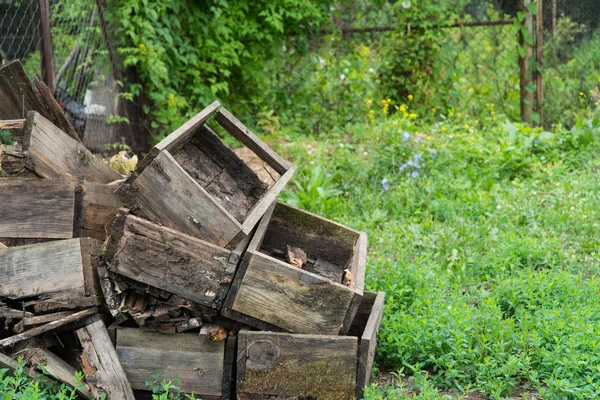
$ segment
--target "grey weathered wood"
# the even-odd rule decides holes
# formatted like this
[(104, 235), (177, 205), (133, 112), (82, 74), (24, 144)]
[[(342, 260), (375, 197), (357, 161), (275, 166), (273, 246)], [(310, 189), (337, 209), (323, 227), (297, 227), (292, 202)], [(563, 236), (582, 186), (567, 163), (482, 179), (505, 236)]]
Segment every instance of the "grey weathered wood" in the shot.
[(116, 217), (119, 208), (123, 206), (116, 192), (118, 188), (118, 185), (87, 182), (81, 184), (82, 197), (81, 212), (81, 227), (80, 236), (91, 237), (101, 240), (105, 240), (108, 236), (107, 225), (112, 219)]
[(84, 268), (82, 258), (80, 239), (70, 239), (25, 246), (15, 247), (0, 250), (0, 296), (18, 298), (51, 293), (69, 292), (72, 296), (83, 296), (85, 292)]
[(217, 113), (215, 118), (219, 123), (222, 126), (233, 136), (265, 161), (281, 175), (285, 174), (290, 169), (291, 165), (271, 149), (242, 123), (225, 108), (221, 108)]
[(77, 336), (82, 346), (82, 350), (81, 359), (85, 376), (88, 381), (94, 382), (97, 392), (93, 393), (97, 398), (103, 394), (106, 394), (108, 400), (135, 400), (131, 386), (120, 363), (116, 352), (113, 346), (103, 321), (100, 320), (92, 323), (76, 331)]
[(178, 295), (206, 306), (219, 309), (228, 291), (235, 272), (235, 266), (229, 263), (232, 252), (213, 244), (137, 217), (121, 215), (116, 219), (107, 251), (110, 270), (138, 281)]
[[(53, 386), (56, 384), (52, 380), (45, 376), (39, 373), (32, 368), (28, 367), (24, 369), (25, 374), (34, 381), (38, 381), (48, 386)], [(0, 368), (6, 368), (11, 373), (19, 367), (17, 360), (16, 360), (11, 357), (0, 352)]]
[(4, 145), (0, 145), (0, 178), (6, 177), (29, 178), (40, 179), (37, 175), (26, 168), (27, 162), (27, 156), (23, 153), (20, 144), (10, 146)]
[(167, 334), (151, 332), (144, 332), (138, 329), (125, 328), (117, 330), (117, 353), (133, 389), (148, 389), (144, 382), (153, 380), (152, 376), (159, 370), (166, 373), (166, 379), (172, 379), (179, 375), (178, 385), (183, 392), (189, 393), (193, 392), (198, 396), (221, 396), (222, 392), (225, 342), (211, 342), (207, 338), (194, 334)]
[(105, 302), (112, 316), (115, 317), (120, 314), (119, 308), (121, 303), (122, 297), (115, 289), (113, 281), (110, 279), (106, 265), (99, 265), (97, 268), (101, 288)]
[(223, 372), (222, 387), (222, 399), (234, 399), (235, 377), (235, 371), (236, 349), (237, 336), (229, 336), (225, 343), (225, 348)]
[(68, 316), (32, 329), (20, 334), (9, 337), (0, 341), (0, 348), (11, 346), (24, 340), (30, 339), (44, 333), (75, 322), (86, 317), (97, 314), (98, 310), (94, 307), (89, 309), (72, 313)]
[(238, 369), (237, 384), (238, 398), (243, 399), (245, 395), (297, 396), (301, 398), (309, 398), (337, 400), (353, 399), (356, 392), (356, 377), (358, 341), (357, 337), (340, 336), (304, 335), (267, 332), (254, 332), (243, 330), (238, 335)]
[(65, 317), (68, 317), (74, 313), (70, 311), (63, 311), (49, 314), (34, 316), (26, 316), (23, 320), (23, 326), (27, 328), (31, 326), (40, 325), (55, 321)]
[(52, 296), (48, 299), (33, 301), (30, 305), (34, 306), (34, 312), (38, 313), (55, 312), (61, 310), (75, 310), (93, 307), (93, 306), (97, 305), (96, 299), (92, 297), (83, 297), (79, 294), (75, 294), (75, 298), (73, 293), (61, 293), (56, 296)]
[(378, 334), (383, 314), (383, 310), (385, 297), (385, 293), (381, 292), (377, 293), (369, 292), (365, 292), (365, 297), (363, 300), (364, 306), (360, 305), (364, 310), (361, 314), (369, 316), (360, 339), (360, 343), (358, 359), (357, 382), (357, 398), (362, 398), (364, 391), (364, 387), (368, 385), (371, 377), (378, 339)]
[(0, 238), (73, 238), (75, 192), (76, 182), (70, 179), (56, 179), (48, 180), (5, 178), (0, 180), (0, 190), (2, 201), (0, 209)]
[(27, 152), (32, 169), (37, 174), (45, 178), (61, 178), (74, 177), (84, 180), (101, 183), (109, 183), (122, 178), (118, 172), (109, 167), (107, 163), (96, 157), (80, 143), (72, 138), (39, 113), (33, 111), (28, 114), (24, 130), (24, 147)]
[[(265, 323), (296, 333), (332, 334), (347, 333), (363, 295), (366, 245), (366, 235), (317, 216), (277, 202), (266, 212), (255, 233), (237, 273), (221, 313), (228, 317), (261, 329), (265, 329)], [(325, 261), (299, 269), (269, 255), (285, 249), (287, 245), (298, 247), (307, 253), (309, 259)], [(354, 276), (349, 287), (341, 284), (346, 267), (352, 268)], [(316, 270), (316, 265), (326, 266), (334, 271)]]
[(95, 398), (90, 391), (90, 386), (84, 382), (78, 382), (76, 376), (77, 370), (50, 351), (44, 348), (38, 347), (26, 349), (23, 353), (24, 358), (34, 366), (43, 366), (45, 372), (54, 378), (66, 384), (71, 387), (76, 388), (78, 393), (82, 396), (89, 399), (93, 399)]
[(0, 319), (8, 318), (11, 319), (22, 319), (28, 317), (32, 317), (32, 313), (22, 310), (18, 310), (11, 308), (6, 307), (4, 306), (0, 306)]

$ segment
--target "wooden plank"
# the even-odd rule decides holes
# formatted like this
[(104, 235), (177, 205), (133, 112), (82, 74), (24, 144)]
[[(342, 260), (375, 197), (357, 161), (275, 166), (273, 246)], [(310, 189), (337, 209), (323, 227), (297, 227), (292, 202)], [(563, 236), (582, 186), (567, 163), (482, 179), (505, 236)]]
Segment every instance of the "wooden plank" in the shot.
[(385, 297), (385, 293), (381, 292), (377, 293), (369, 292), (365, 292), (365, 299), (364, 297), (365, 306), (372, 305), (367, 311), (369, 316), (360, 340), (360, 344), (358, 360), (357, 381), (357, 398), (363, 398), (363, 391), (364, 387), (368, 385), (370, 381), (376, 350), (378, 338), (378, 334), (382, 319)]
[(44, 324), (58, 320), (62, 318), (67, 317), (74, 313), (70, 311), (63, 311), (49, 314), (34, 316), (28, 316), (23, 319), (23, 327), (27, 327)]
[(218, 123), (222, 126), (233, 136), (265, 161), (281, 175), (285, 174), (290, 168), (292, 166), (270, 148), (259, 138), (225, 108), (221, 108), (217, 113), (215, 117)]
[(166, 379), (172, 379), (179, 375), (178, 386), (183, 392), (204, 396), (222, 396), (225, 341), (213, 342), (204, 337), (194, 334), (166, 334), (154, 332), (144, 332), (138, 329), (124, 328), (117, 331), (117, 353), (133, 389), (148, 389), (144, 382), (153, 380), (152, 375), (156, 374), (159, 370), (166, 373)]
[(27, 162), (27, 158), (21, 149), (19, 144), (12, 146), (0, 145), (0, 178), (4, 177), (25, 178), (30, 178), (39, 179), (39, 177), (34, 173), (26, 169)]
[(75, 192), (76, 182), (69, 179), (57, 179), (49, 180), (5, 178), (0, 180), (0, 193), (2, 193), (2, 205), (0, 209), (0, 238), (73, 238)]
[(24, 147), (28, 154), (32, 169), (39, 175), (45, 178), (61, 178), (74, 177), (83, 180), (101, 183), (109, 183), (122, 178), (118, 172), (109, 167), (107, 163), (96, 157), (80, 143), (69, 136), (40, 114), (33, 111), (28, 114), (24, 130)]
[(238, 366), (238, 395), (253, 394), (281, 396), (297, 396), (303, 398), (312, 398), (336, 400), (353, 399), (356, 392), (356, 358), (358, 343), (357, 337), (310, 335), (295, 335), (284, 333), (241, 331), (238, 352)]
[(46, 324), (32, 329), (26, 332), (1, 340), (0, 341), (0, 349), (6, 347), (11, 346), (17, 343), (37, 336), (44, 333), (75, 322), (86, 317), (97, 314), (98, 309), (94, 307), (89, 309), (73, 313), (67, 317)]
[(365, 232), (360, 232), (358, 240), (354, 246), (352, 259), (350, 263), (350, 269), (353, 280), (350, 286), (355, 290), (355, 295), (346, 315), (342, 331), (342, 334), (346, 334), (349, 330), (363, 298), (364, 283), (366, 272), (367, 246), (367, 236)]
[(43, 111), (38, 110), (41, 114), (69, 136), (81, 144), (81, 140), (74, 128), (66, 117), (62, 107), (54, 97), (53, 92), (38, 76), (34, 76), (34, 89), (44, 108)]
[(136, 400), (130, 384), (120, 363), (116, 352), (111, 342), (103, 321), (99, 320), (77, 330), (76, 334), (82, 346), (81, 360), (87, 381), (94, 382), (98, 392), (92, 393), (98, 398), (103, 395), (112, 400)]
[(44, 371), (52, 377), (65, 384), (78, 390), (76, 391), (82, 396), (89, 399), (94, 399), (94, 397), (90, 391), (90, 386), (84, 382), (79, 382), (76, 377), (77, 370), (50, 351), (44, 348), (38, 347), (26, 349), (23, 353), (25, 359), (34, 366), (43, 366)]
[(69, 295), (74, 296), (70, 293), (64, 294), (64, 293), (57, 296), (53, 296), (49, 299), (41, 300), (36, 300), (29, 305), (33, 305), (35, 313), (55, 312), (61, 310), (76, 310), (93, 307), (98, 304), (93, 297), (81, 297), (81, 295), (76, 293), (73, 295), (76, 297), (69, 297)]
[(152, 221), (176, 230), (225, 247), (242, 229), (241, 225), (196, 182), (182, 168), (168, 151), (163, 151), (152, 162), (130, 185), (124, 184), (119, 191), (121, 198), (134, 214), (143, 216)]
[(354, 296), (354, 292), (346, 287), (332, 282), (319, 276), (288, 265), (273, 258), (257, 252), (249, 251), (245, 254), (249, 259), (247, 270), (239, 288), (231, 309), (295, 333), (312, 333), (324, 335), (336, 335), (340, 333), (347, 311)]
[[(34, 381), (43, 383), (47, 386), (56, 387), (56, 383), (47, 377), (39, 373), (32, 368), (26, 367), (24, 371), (27, 376)], [(19, 366), (17, 360), (0, 352), (0, 368), (4, 369), (4, 368), (8, 369), (11, 374), (13, 372), (20, 367)]]
[(17, 119), (13, 120), (1, 120), (0, 123), (0, 130), (16, 130), (23, 129), (25, 123), (25, 119)]
[(22, 298), (37, 295), (64, 292), (68, 291), (73, 296), (82, 296), (85, 292), (85, 288), (80, 239), (72, 239), (11, 248), (0, 250), (0, 297)]
[(229, 336), (225, 343), (225, 353), (223, 370), (222, 389), (222, 398), (225, 400), (234, 398), (235, 380), (235, 376), (234, 369), (235, 371), (236, 348), (237, 336)]
[(229, 263), (230, 251), (196, 238), (133, 216), (120, 216), (111, 232), (111, 238), (107, 251), (110, 270), (135, 280), (178, 295), (209, 307), (220, 309), (236, 270), (231, 268)]
[(82, 194), (81, 223), (81, 236), (90, 237), (101, 240), (105, 240), (108, 236), (106, 226), (112, 219), (116, 217), (119, 208), (124, 206), (116, 192), (119, 187), (115, 185), (89, 182), (83, 182), (81, 186)]

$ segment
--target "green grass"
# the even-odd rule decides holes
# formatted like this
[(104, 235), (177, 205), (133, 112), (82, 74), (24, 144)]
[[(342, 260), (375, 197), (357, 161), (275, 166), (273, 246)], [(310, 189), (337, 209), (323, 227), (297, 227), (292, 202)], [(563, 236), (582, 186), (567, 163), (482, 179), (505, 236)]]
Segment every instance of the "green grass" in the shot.
[[(402, 114), (383, 115), (377, 106), (372, 121), (351, 125), (322, 137), (276, 134), (276, 139), (290, 144), (279, 148), (299, 166), (295, 184), (284, 195), (287, 201), (368, 232), (370, 245), (367, 289), (386, 291), (386, 304), (377, 358), (379, 370), (400, 371), (405, 377), (403, 385), (369, 388), (367, 398), (444, 398), (437, 389), (460, 394), (474, 391), (492, 398), (508, 398), (522, 391), (550, 399), (587, 399), (600, 396), (600, 288), (599, 235), (600, 196), (598, 190), (600, 120), (580, 122), (570, 131), (547, 132), (504, 121), (491, 113), (478, 126), (455, 115), (446, 121), (424, 126)], [(419, 168), (403, 165), (420, 157)]]

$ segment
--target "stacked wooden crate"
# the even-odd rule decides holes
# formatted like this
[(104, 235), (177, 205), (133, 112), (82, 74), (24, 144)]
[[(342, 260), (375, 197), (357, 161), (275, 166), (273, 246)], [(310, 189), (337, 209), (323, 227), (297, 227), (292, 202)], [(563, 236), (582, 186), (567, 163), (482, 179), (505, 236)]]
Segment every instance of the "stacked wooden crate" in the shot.
[[(4, 117), (19, 144), (0, 153), (0, 194), (0, 246), (9, 246), (0, 252), (0, 317), (5, 334), (0, 334), (0, 365), (15, 366), (14, 355), (25, 354), (32, 365), (43, 360), (53, 367), (49, 378), (72, 385), (67, 372), (82, 368), (87, 378), (78, 394), (91, 399), (103, 393), (110, 399), (143, 398), (159, 370), (169, 379), (177, 377), (180, 390), (207, 399), (359, 399), (370, 377), (384, 301), (383, 293), (364, 292), (367, 235), (276, 201), (296, 169), (278, 155), (216, 101), (155, 146), (131, 174), (125, 178), (86, 150), (77, 139), (39, 112), (34, 100), (25, 119), (12, 114)], [(236, 141), (257, 156), (262, 162), (249, 164), (227, 145)], [(12, 81), (10, 87), (0, 87), (0, 103), (18, 100), (19, 91)], [(267, 171), (269, 182), (259, 179)]]

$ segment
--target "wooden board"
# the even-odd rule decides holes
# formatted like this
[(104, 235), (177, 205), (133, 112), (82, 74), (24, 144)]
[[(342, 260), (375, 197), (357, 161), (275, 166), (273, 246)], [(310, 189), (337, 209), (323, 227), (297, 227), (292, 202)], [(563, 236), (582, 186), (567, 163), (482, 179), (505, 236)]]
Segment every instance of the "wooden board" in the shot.
[(117, 330), (117, 353), (129, 381), (134, 389), (148, 389), (144, 382), (155, 380), (151, 377), (159, 371), (166, 373), (165, 379), (169, 380), (179, 376), (178, 385), (183, 392), (188, 393), (194, 392), (198, 396), (222, 396), (222, 391), (225, 345), (225, 341), (211, 342), (205, 337), (194, 334), (166, 334), (154, 332), (144, 332), (138, 329), (125, 328)]
[(113, 185), (89, 182), (83, 182), (81, 186), (82, 195), (81, 214), (81, 225), (80, 236), (85, 237), (90, 237), (104, 241), (107, 237), (107, 224), (116, 217), (119, 208), (123, 206), (116, 192), (119, 186)]
[(10, 177), (19, 178), (32, 178), (39, 179), (39, 177), (33, 172), (26, 168), (27, 158), (22, 150), (20, 145), (16, 144), (11, 146), (5, 145), (0, 145), (0, 178)]
[(6, 178), (1, 178), (0, 183), (1, 202), (0, 211), (0, 238), (45, 238), (56, 239), (73, 237), (73, 231), (75, 214), (74, 207), (76, 182), (70, 179), (55, 179), (49, 180)]
[(70, 137), (51, 122), (35, 111), (31, 111), (28, 115), (24, 130), (24, 147), (27, 151), (32, 170), (37, 174), (45, 178), (61, 178), (74, 177), (83, 180), (101, 183), (109, 183), (123, 178), (118, 172), (109, 167), (107, 163), (96, 157), (80, 143)]
[[(32, 368), (26, 367), (24, 370), (25, 374), (32, 380), (37, 382), (38, 381), (48, 386), (52, 387), (56, 387), (55, 382), (43, 375), (39, 373)], [(6, 368), (11, 373), (19, 368), (19, 364), (15, 359), (0, 352), (0, 369)]]
[(126, 184), (121, 187), (119, 192), (124, 203), (131, 209), (133, 214), (143, 216), (152, 221), (218, 245), (224, 247), (228, 245), (238, 234), (242, 229), (240, 224), (220, 205), (211, 198), (210, 194), (187, 174), (168, 151), (162, 151), (150, 164), (130, 185)]
[(20, 298), (44, 294), (67, 292), (73, 296), (83, 296), (85, 292), (85, 285), (84, 268), (80, 239), (69, 239), (71, 240), (56, 241), (32, 245), (0, 249), (0, 297)]
[(238, 334), (237, 381), (237, 391), (239, 399), (253, 398), (252, 395), (281, 396), (335, 400), (346, 400), (354, 398), (356, 391), (356, 377), (358, 341), (357, 337), (341, 336), (295, 335), (286, 333), (258, 332), (243, 330)]
[(163, 227), (137, 217), (121, 215), (115, 222), (115, 226), (111, 231), (111, 238), (107, 252), (110, 270), (143, 283), (159, 288), (206, 306), (220, 309), (233, 278), (237, 264), (228, 262), (233, 252), (169, 228)]
[(363, 317), (369, 315), (360, 339), (360, 344), (358, 360), (357, 381), (357, 398), (362, 398), (364, 393), (364, 387), (369, 385), (378, 341), (378, 334), (382, 319), (385, 297), (385, 293), (381, 292), (377, 293), (369, 292), (365, 292), (365, 297), (357, 315)]
[(263, 254), (248, 251), (242, 264), (246, 266), (246, 270), (234, 300), (230, 308), (236, 311), (295, 333), (313, 333), (323, 335), (338, 335), (342, 329), (345, 316), (354, 296), (354, 292), (340, 284), (336, 284), (315, 274), (310, 273), (291, 266)]
[(99, 320), (88, 325), (76, 331), (77, 336), (82, 346), (81, 360), (87, 381), (93, 382), (97, 390), (92, 392), (97, 399), (104, 393), (108, 400), (135, 400), (135, 397), (110, 339), (103, 321)]

